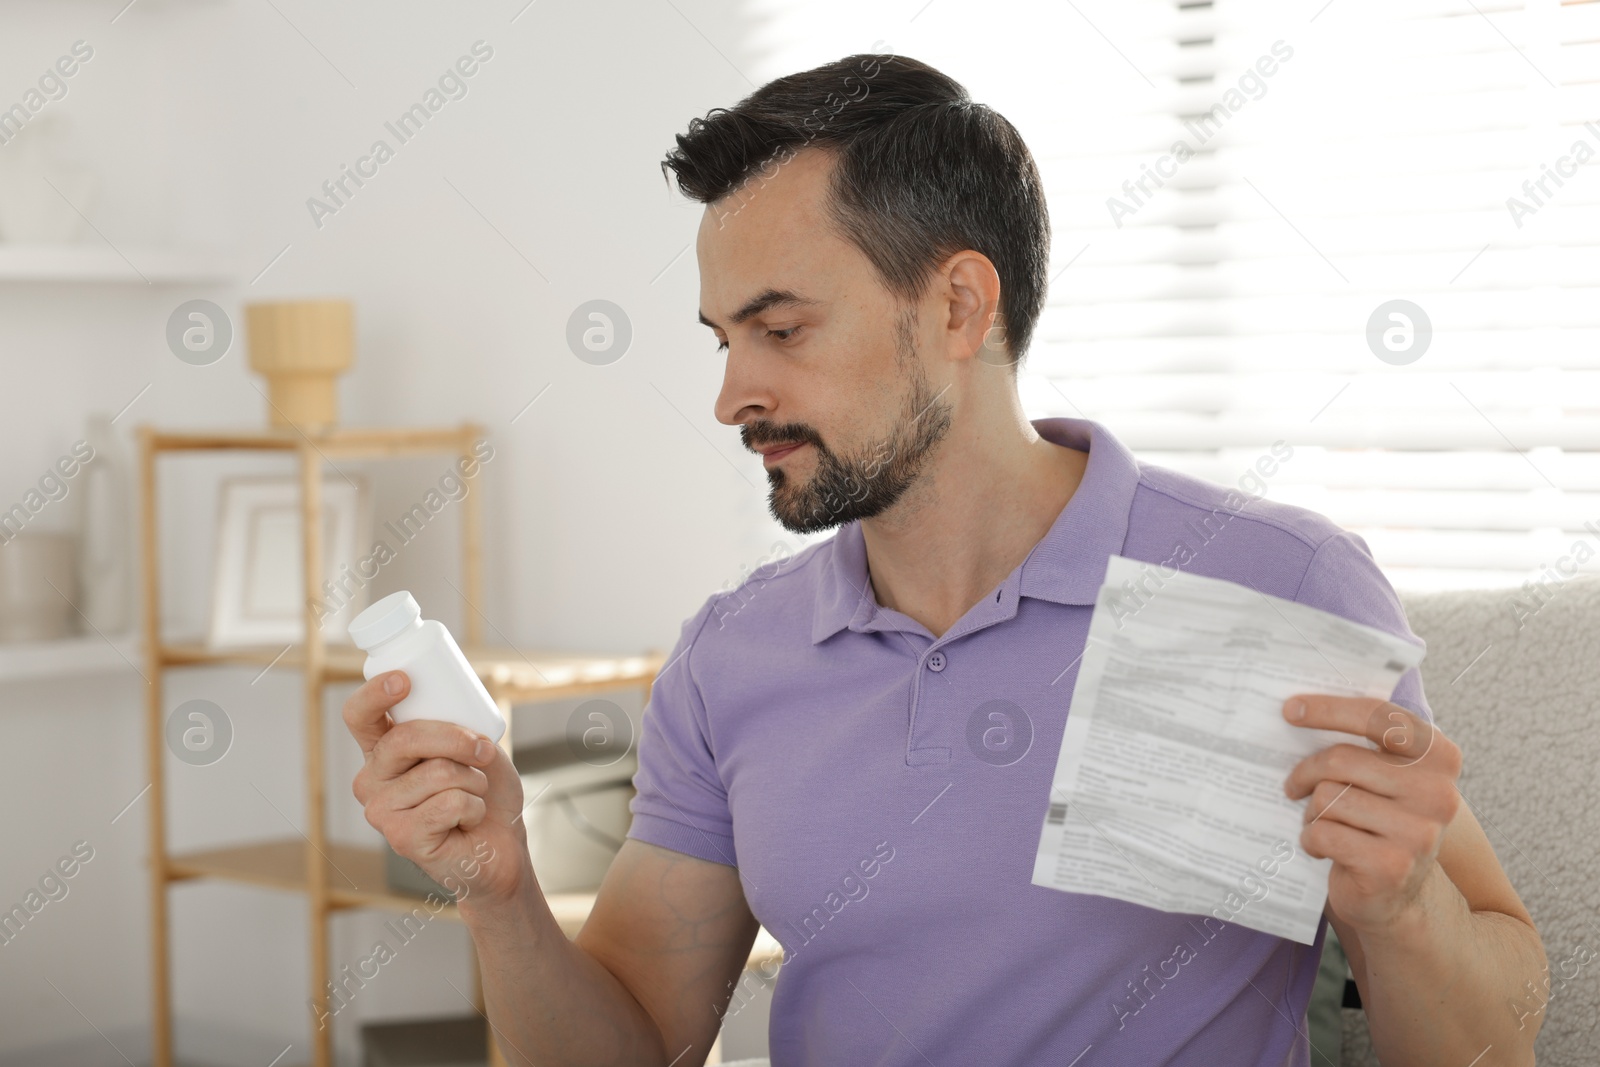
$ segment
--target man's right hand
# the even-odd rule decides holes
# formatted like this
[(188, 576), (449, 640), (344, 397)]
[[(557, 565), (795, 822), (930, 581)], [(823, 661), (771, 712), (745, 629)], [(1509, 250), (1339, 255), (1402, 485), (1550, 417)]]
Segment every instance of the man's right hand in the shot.
[(480, 904), (513, 899), (532, 879), (525, 827), (520, 818), (523, 802), (522, 783), (508, 755), (486, 737), (455, 724), (424, 720), (394, 724), (387, 711), (409, 692), (409, 681), (402, 671), (391, 671), (367, 681), (344, 703), (344, 722), (362, 749), (365, 764), (353, 781), (353, 795), (364, 805), (366, 821), (381, 832), (396, 852), (419, 866), (430, 877), (460, 897), (481, 895)]
[[(395, 849), (447, 888), (467, 887), (461, 915), (473, 937), (483, 978), (485, 1005), (500, 1050), (509, 1063), (583, 1065), (623, 1063), (661, 1066), (705, 1062), (758, 930), (735, 868), (631, 839), (625, 841), (597, 893), (592, 913), (573, 941), (568, 940), (548, 907), (532, 871), (522, 814), (522, 783), (506, 753), (481, 736), (453, 724), (429, 721), (391, 722), (388, 711), (410, 688), (399, 671), (377, 676), (356, 690), (344, 707), (345, 720), (366, 758), (352, 788), (369, 821)], [(401, 683), (393, 693), (385, 685), (392, 677)]]

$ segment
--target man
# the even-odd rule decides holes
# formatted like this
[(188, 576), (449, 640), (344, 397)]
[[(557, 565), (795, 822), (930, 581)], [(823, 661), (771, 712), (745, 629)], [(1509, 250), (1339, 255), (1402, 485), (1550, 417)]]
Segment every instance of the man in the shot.
[[(1187, 541), (1183, 570), (1242, 582), (1417, 640), (1363, 541), (1320, 516), (1137, 462), (1105, 427), (1082, 419), (1025, 419), (1015, 382), (1045, 295), (1049, 227), (1036, 167), (1014, 128), (938, 71), (901, 56), (856, 56), (768, 84), (737, 106), (693, 121), (666, 162), (684, 192), (707, 205), (699, 232), (700, 316), (728, 354), (716, 415), (765, 458), (772, 512), (791, 531), (840, 531), (706, 604), (686, 623), (644, 715), (632, 827), (581, 933), (569, 943), (552, 919), (527, 858), (518, 777), (500, 749), (453, 725), (387, 720), (408, 683), (397, 673), (362, 685), (344, 713), (367, 758), (353, 791), (395, 849), (442, 878), (485, 843), (494, 850), (459, 905), (481, 958), (488, 1014), (511, 1063), (681, 1065), (704, 1061), (761, 922), (785, 947), (769, 1031), (773, 1064), (1306, 1065), (1303, 1019), (1327, 924), (1310, 947), (1251, 930), (1135, 906), (1031, 885), (1033, 858), (1092, 606), (1110, 554), (1163, 562)], [(1288, 797), (1307, 800), (1301, 854), (1332, 859), (1326, 915), (1347, 949), (1384, 1065), (1530, 1064), (1537, 1020), (1514, 1010), (1545, 964), (1542, 944), (1483, 833), (1454, 790), (1461, 754), (1432, 727), (1416, 671), (1407, 672), (1391, 703), (1309, 695), (1284, 707), (1291, 722), (1353, 735), (1301, 763), (1284, 783)], [(1004, 708), (1000, 754), (967, 739)]]

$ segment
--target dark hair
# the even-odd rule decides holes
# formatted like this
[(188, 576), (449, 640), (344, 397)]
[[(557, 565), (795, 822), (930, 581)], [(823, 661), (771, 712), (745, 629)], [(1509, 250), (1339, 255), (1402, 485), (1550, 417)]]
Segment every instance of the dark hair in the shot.
[(686, 196), (710, 205), (774, 162), (787, 162), (799, 148), (814, 146), (838, 150), (829, 188), (829, 214), (841, 233), (868, 257), (885, 285), (904, 301), (919, 298), (940, 262), (969, 247), (987, 256), (995, 266), (1001, 289), (998, 311), (1014, 369), (1023, 361), (1045, 297), (1050, 236), (1048, 213), (1034, 160), (1016, 129), (996, 111), (971, 101), (963, 85), (920, 61), (892, 54), (859, 54), (769, 82), (731, 108), (715, 108), (690, 123), (662, 164)]

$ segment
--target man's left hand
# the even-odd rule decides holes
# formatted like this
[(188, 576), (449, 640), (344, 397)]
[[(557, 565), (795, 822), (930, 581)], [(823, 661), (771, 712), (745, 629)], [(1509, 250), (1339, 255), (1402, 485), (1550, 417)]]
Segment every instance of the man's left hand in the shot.
[(1285, 793), (1292, 799), (1308, 798), (1300, 842), (1307, 855), (1334, 861), (1329, 875), (1328, 906), (1339, 918), (1361, 932), (1381, 930), (1404, 918), (1417, 902), (1438, 855), (1442, 838), (1460, 803), (1456, 783), (1461, 767), (1461, 750), (1429, 722), (1396, 704), (1373, 698), (1302, 694), (1290, 698), (1283, 706), (1284, 717), (1294, 725), (1364, 736), (1379, 749), (1352, 743), (1335, 744), (1299, 762), (1285, 781)]

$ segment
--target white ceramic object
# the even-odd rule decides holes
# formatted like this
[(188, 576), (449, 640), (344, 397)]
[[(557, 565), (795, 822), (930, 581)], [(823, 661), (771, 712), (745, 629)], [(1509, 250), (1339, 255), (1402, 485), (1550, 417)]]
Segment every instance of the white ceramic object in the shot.
[(22, 531), (0, 546), (0, 642), (54, 640), (72, 636), (76, 633), (76, 614), (72, 605), (77, 600), (75, 539), (71, 534), (31, 530)]
[(86, 216), (92, 215), (99, 184), (94, 171), (65, 159), (64, 137), (58, 117), (46, 114), (35, 117), (0, 152), (0, 241), (19, 244), (55, 244), (77, 242), (87, 231)]
[(89, 624), (104, 635), (122, 633), (131, 625), (132, 573), (129, 532), (135, 528), (129, 506), (129, 465), (109, 417), (99, 412), (88, 419), (87, 443), (92, 447), (94, 458), (84, 466), (78, 490), (82, 495), (78, 539), (78, 581), (82, 592), (80, 608)]

